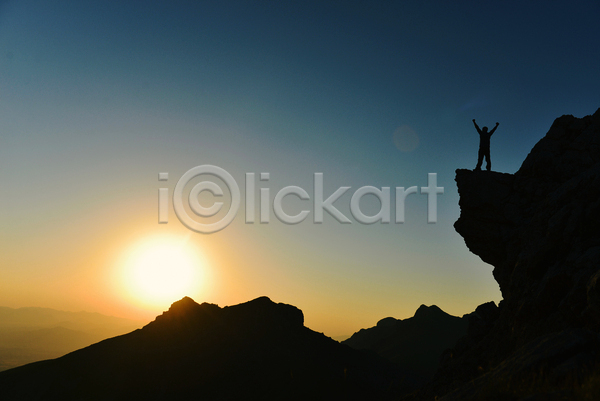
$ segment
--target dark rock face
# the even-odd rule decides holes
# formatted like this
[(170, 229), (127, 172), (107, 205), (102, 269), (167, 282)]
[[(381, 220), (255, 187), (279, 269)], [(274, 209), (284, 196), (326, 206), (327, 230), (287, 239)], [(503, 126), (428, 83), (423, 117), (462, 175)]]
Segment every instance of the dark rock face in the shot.
[(460, 196), (461, 216), (455, 224), (456, 231), (464, 237), (467, 247), (484, 261), (494, 266), (493, 274), (499, 285), (504, 298), (498, 309), (489, 307), (475, 312), (481, 315), (481, 321), (472, 323), (468, 336), (460, 342), (437, 375), (437, 392), (442, 394), (451, 387), (475, 379), (479, 384), (467, 392), (454, 391), (456, 398), (485, 398), (480, 391), (485, 382), (488, 387), (501, 376), (519, 372), (522, 376), (542, 371), (550, 378), (558, 378), (567, 371), (576, 376), (598, 363), (598, 333), (600, 327), (600, 200), (600, 109), (594, 115), (583, 118), (564, 116), (555, 120), (546, 136), (537, 143), (515, 175), (480, 171), (456, 170), (456, 180)]
[(170, 309), (143, 328), (125, 335), (106, 340), (56, 359), (34, 363), (0, 373), (0, 399), (7, 400), (218, 400), (261, 399), (267, 400), (345, 399), (396, 399), (399, 391), (408, 392), (396, 367), (382, 358), (352, 349), (303, 326), (303, 313), (294, 306), (273, 302), (265, 296), (239, 305), (222, 308), (208, 303), (198, 304), (188, 297), (172, 304)]

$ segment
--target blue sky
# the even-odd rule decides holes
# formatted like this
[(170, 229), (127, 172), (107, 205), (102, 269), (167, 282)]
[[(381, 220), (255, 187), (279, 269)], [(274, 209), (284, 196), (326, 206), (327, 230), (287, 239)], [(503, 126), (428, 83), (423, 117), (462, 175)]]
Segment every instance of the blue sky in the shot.
[[(475, 167), (478, 141), (471, 119), (476, 118), (480, 126), (501, 124), (492, 140), (493, 170), (513, 173), (559, 115), (586, 116), (600, 107), (598, 2), (295, 2), (260, 2), (10, 1), (0, 4), (0, 179), (4, 195), (0, 201), (2, 249), (0, 263), (0, 304), (14, 307), (35, 305), (74, 310), (84, 309), (126, 316), (153, 316), (161, 311), (135, 307), (115, 289), (111, 277), (118, 255), (144, 236), (174, 235), (205, 254), (212, 274), (194, 299), (228, 305), (263, 295), (303, 308), (308, 326), (331, 335), (349, 334), (386, 316), (409, 317), (420, 304), (434, 304), (456, 315), (470, 312), (480, 303), (501, 298), (489, 267), (469, 252), (451, 226), (459, 214), (454, 169)], [(270, 181), (261, 184), (275, 192), (286, 185), (300, 185), (312, 195), (312, 174), (324, 172), (326, 194), (341, 186), (426, 186), (429, 172), (435, 172), (446, 193), (438, 198), (438, 224), (426, 224), (426, 196), (415, 195), (407, 201), (406, 224), (342, 225), (327, 216), (323, 225), (314, 225), (311, 218), (294, 227), (280, 223), (245, 225), (242, 212), (228, 228), (209, 236), (190, 232), (171, 214), (169, 225), (156, 224), (157, 188), (166, 185), (172, 193), (178, 176), (200, 164), (214, 164), (228, 170), (243, 188), (244, 172), (271, 172)], [(417, 148), (404, 152), (394, 145), (394, 131), (407, 126), (419, 139)], [(168, 184), (157, 182), (158, 172), (170, 172)], [(291, 212), (302, 207), (300, 200), (288, 199)], [(378, 209), (372, 199), (364, 199), (365, 211)], [(340, 198), (341, 211), (351, 196)]]

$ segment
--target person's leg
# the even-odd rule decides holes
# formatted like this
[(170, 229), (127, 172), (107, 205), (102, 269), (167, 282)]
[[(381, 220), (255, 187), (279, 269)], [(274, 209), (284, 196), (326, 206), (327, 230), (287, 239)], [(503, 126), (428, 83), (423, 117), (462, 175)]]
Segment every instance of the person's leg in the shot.
[(485, 153), (486, 163), (486, 170), (489, 171), (491, 170), (491, 166), (490, 151), (488, 148)]
[(483, 161), (484, 153), (480, 147), (478, 154), (478, 161), (475, 170), (481, 170), (481, 166)]

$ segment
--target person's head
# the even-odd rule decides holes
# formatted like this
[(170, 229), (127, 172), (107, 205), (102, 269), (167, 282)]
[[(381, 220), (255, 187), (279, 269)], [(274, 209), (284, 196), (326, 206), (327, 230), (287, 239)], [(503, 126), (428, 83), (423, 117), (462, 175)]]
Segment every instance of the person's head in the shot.
[(485, 125), (482, 129), (482, 132), (487, 133), (488, 129), (487, 125), (486, 127)]

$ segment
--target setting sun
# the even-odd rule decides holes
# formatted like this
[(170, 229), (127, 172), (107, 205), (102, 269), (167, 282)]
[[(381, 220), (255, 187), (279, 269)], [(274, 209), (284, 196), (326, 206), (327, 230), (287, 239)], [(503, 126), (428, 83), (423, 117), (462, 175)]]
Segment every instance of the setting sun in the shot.
[(172, 238), (154, 238), (141, 241), (132, 247), (122, 262), (121, 271), (122, 283), (127, 294), (139, 304), (148, 307), (164, 307), (185, 296), (197, 294), (204, 284), (205, 263), (196, 250), (188, 246), (185, 241)]

